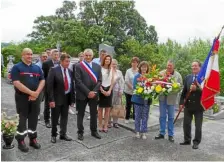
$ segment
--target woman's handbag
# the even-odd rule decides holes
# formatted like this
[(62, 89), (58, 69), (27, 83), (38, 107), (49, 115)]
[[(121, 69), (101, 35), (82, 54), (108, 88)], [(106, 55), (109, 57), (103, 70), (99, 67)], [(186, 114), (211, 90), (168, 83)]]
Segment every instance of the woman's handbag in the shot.
[[(126, 113), (126, 109), (122, 102), (122, 97), (121, 95), (121, 100), (120, 104), (116, 104), (112, 106), (114, 107), (111, 109), (110, 116), (116, 118), (125, 119)], [(117, 101), (119, 99), (119, 97), (117, 97)], [(117, 103), (119, 102), (115, 102)]]

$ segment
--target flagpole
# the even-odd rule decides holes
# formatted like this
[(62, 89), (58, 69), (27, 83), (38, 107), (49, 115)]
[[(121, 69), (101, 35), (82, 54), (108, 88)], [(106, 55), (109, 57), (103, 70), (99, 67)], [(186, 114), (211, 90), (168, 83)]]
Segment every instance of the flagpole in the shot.
[(224, 24), (223, 27), (222, 27), (220, 32), (216, 38), (217, 39), (219, 39), (223, 29), (224, 29)]

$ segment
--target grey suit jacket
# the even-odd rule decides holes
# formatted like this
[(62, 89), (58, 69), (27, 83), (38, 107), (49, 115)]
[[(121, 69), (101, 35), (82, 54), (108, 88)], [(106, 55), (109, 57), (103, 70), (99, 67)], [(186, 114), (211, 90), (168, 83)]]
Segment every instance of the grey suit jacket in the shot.
[(98, 94), (102, 81), (101, 66), (93, 62), (92, 63), (92, 68), (97, 77), (97, 83), (94, 82), (90, 76), (80, 64), (81, 63), (76, 64), (75, 69), (75, 79), (76, 95), (76, 99), (81, 100), (85, 100), (88, 96), (89, 92), (92, 91), (96, 92), (97, 95), (95, 96), (98, 96)]
[[(164, 101), (166, 100), (168, 105), (176, 105), (176, 101), (177, 99), (178, 93), (172, 93), (167, 96), (161, 95), (160, 94), (159, 99), (160, 101)], [(174, 72), (173, 76), (175, 77), (177, 82), (181, 84), (181, 88), (183, 85), (182, 77), (179, 72), (175, 71)], [(164, 70), (159, 73), (163, 75), (164, 75), (166, 71), (167, 70)]]

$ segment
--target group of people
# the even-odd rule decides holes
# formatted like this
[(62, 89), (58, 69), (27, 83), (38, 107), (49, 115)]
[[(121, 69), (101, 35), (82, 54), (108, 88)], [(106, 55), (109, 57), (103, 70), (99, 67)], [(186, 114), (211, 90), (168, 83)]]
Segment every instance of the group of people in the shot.
[[(69, 107), (76, 107), (77, 115), (78, 140), (84, 140), (84, 130), (83, 121), (87, 104), (88, 104), (90, 112), (90, 125), (91, 135), (97, 139), (102, 139), (98, 132), (108, 133), (108, 129), (112, 127), (119, 128), (118, 121), (116, 117), (111, 118), (110, 113), (113, 106), (121, 104), (123, 92), (125, 94), (126, 102), (126, 113), (125, 122), (127, 125), (130, 121), (132, 107), (134, 112), (132, 116), (135, 126), (136, 138), (147, 139), (146, 133), (148, 126), (149, 111), (152, 100), (146, 100), (135, 94), (133, 94), (138, 78), (145, 74), (150, 73), (150, 64), (146, 61), (140, 62), (138, 57), (131, 58), (131, 68), (127, 70), (124, 78), (122, 73), (118, 68), (118, 64), (117, 60), (112, 58), (105, 50), (100, 50), (100, 58), (94, 58), (94, 53), (90, 48), (79, 54), (80, 59), (78, 63), (72, 64), (70, 62), (71, 56), (65, 53), (59, 54), (58, 49), (48, 49), (41, 54), (39, 62), (32, 64), (32, 50), (26, 47), (22, 52), (22, 61), (14, 66), (12, 70), (12, 79), (15, 89), (15, 94), (16, 108), (20, 118), (16, 136), (18, 143), (18, 148), (25, 153), (29, 150), (23, 139), (28, 135), (30, 139), (30, 145), (36, 149), (40, 149), (41, 145), (37, 141), (37, 127), (38, 117), (40, 113), (40, 103), (45, 99), (44, 114), (44, 119), (47, 128), (51, 128), (51, 142), (56, 143), (58, 134), (57, 125), (61, 125), (59, 134), (61, 140), (69, 141), (73, 140), (67, 134), (67, 128)], [(201, 64), (197, 61), (192, 62), (192, 74), (186, 77), (183, 84), (182, 77), (174, 68), (174, 61), (168, 60), (166, 69), (160, 72), (161, 75), (171, 75), (176, 78), (177, 82), (184, 86), (180, 101), (180, 107), (185, 106), (184, 115), (184, 142), (180, 145), (187, 145), (191, 144), (191, 126), (192, 116), (195, 115), (196, 129), (193, 148), (197, 149), (201, 139), (201, 134), (203, 114), (203, 109), (200, 103), (200, 98), (201, 92), (200, 85), (195, 82), (196, 75), (199, 73)], [(169, 141), (174, 142), (174, 120), (176, 99), (178, 94), (173, 93), (166, 96), (159, 96), (160, 126), (160, 132), (154, 139), (164, 139), (166, 132), (166, 120), (168, 115), (168, 137)], [(184, 101), (189, 90), (193, 91), (187, 101)], [(28, 121), (28, 129), (27, 126), (27, 119)]]

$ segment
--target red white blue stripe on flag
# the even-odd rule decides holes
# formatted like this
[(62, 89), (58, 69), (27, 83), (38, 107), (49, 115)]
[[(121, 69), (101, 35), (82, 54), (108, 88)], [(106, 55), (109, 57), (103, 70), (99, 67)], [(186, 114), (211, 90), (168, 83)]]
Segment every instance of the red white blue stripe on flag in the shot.
[(215, 101), (215, 95), (217, 95), (220, 91), (220, 78), (219, 67), (218, 56), (219, 44), (219, 40), (217, 39), (215, 39), (213, 43), (212, 47), (204, 63), (203, 67), (202, 67), (197, 79), (198, 81), (201, 85), (202, 90), (201, 103), (204, 109), (207, 110), (211, 108), (214, 105)]

